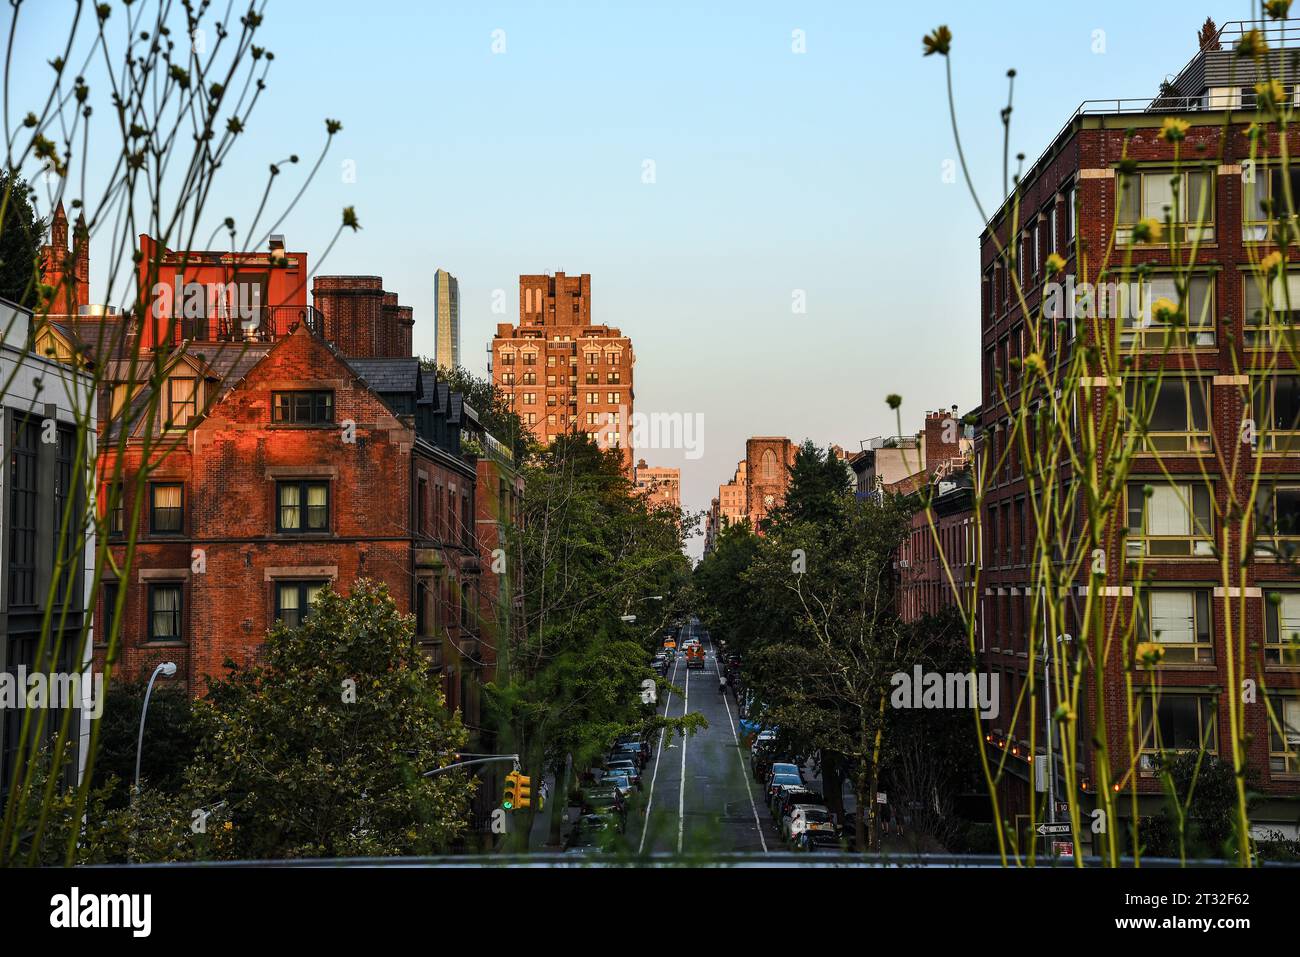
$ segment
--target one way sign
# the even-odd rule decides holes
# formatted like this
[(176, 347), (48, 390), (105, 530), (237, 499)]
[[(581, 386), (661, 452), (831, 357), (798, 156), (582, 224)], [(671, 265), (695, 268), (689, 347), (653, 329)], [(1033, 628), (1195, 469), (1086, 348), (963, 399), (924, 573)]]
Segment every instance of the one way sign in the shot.
[(1069, 834), (1071, 830), (1070, 824), (1039, 824), (1036, 830), (1039, 835)]

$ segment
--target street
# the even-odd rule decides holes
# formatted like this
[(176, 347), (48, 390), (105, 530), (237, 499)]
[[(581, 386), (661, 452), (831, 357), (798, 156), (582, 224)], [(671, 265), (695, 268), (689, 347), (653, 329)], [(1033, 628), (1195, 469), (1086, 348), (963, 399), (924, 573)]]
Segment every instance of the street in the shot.
[(737, 728), (738, 717), (735, 698), (718, 692), (719, 673), (716, 648), (694, 618), (684, 628), (684, 637), (699, 637), (706, 651), (703, 670), (688, 670), (680, 650), (668, 675), (669, 682), (685, 693), (666, 695), (660, 712), (671, 718), (691, 713), (703, 714), (709, 728), (685, 740), (659, 735), (642, 797), (648, 812), (637, 827), (636, 805), (629, 817), (628, 835), (637, 839), (636, 849), (645, 853), (705, 854), (717, 851), (767, 852), (776, 846), (774, 829), (749, 768), (748, 751), (740, 745)]

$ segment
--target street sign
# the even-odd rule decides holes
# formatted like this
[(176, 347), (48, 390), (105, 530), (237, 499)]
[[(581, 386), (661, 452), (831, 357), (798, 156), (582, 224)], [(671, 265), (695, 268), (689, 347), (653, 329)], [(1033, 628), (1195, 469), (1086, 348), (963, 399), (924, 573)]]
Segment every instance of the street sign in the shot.
[(887, 796), (885, 792), (877, 792), (876, 799), (878, 804), (887, 804)]
[(1067, 823), (1063, 824), (1045, 824), (1038, 824), (1037, 833), (1044, 836), (1051, 834), (1069, 834), (1071, 831), (1071, 825)]
[(1052, 848), (1053, 855), (1059, 857), (1073, 857), (1074, 853), (1074, 847), (1072, 842), (1064, 841), (1052, 841)]
[(1062, 802), (1058, 801), (1055, 806), (1057, 815), (1069, 816), (1069, 802)]

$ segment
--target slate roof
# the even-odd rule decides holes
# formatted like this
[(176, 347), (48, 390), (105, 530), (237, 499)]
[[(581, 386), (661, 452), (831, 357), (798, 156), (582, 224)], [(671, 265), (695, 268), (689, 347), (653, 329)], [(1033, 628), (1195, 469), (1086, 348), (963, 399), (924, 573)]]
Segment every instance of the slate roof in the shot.
[(393, 358), (345, 358), (346, 363), (364, 380), (371, 390), (380, 393), (395, 393), (414, 394), (418, 397), (421, 393), (422, 377), (418, 358), (395, 357)]

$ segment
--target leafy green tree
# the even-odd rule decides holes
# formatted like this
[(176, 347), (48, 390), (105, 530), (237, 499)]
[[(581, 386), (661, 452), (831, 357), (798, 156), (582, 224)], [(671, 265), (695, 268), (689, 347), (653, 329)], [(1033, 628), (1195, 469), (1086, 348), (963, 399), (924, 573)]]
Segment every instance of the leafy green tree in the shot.
[(36, 300), (40, 249), (44, 225), (37, 215), (31, 199), (32, 189), (16, 171), (0, 169), (0, 297), (30, 308)]
[[(508, 647), (509, 668), (485, 689), (485, 697), (504, 746), (521, 754), (526, 773), (538, 780), (549, 771), (557, 781), (550, 825), (552, 843), (557, 843), (569, 774), (597, 758), (618, 734), (663, 725), (682, 731), (702, 726), (703, 718), (648, 719), (641, 699), (645, 680), (656, 680), (649, 666), (650, 653), (666, 625), (686, 612), (691, 568), (682, 548), (689, 524), (667, 510), (651, 508), (635, 490), (617, 450), (602, 450), (582, 433), (570, 433), (535, 453), (526, 465), (522, 521), (511, 537), (510, 552), (522, 572), (524, 606), (521, 626)], [(536, 810), (536, 801), (514, 832), (525, 842)]]
[(718, 535), (713, 548), (695, 568), (692, 582), (699, 599), (699, 614), (711, 635), (726, 642), (729, 648), (743, 655), (774, 621), (772, 617), (764, 615), (756, 603), (754, 590), (742, 580), (758, 554), (760, 540), (746, 520), (725, 526)]
[[(168, 794), (178, 794), (183, 787), (185, 770), (193, 758), (198, 744), (198, 733), (193, 717), (193, 698), (184, 688), (156, 685), (151, 695), (140, 756), (142, 784)], [(106, 785), (113, 777), (118, 782), (110, 797), (110, 806), (119, 807), (127, 804), (134, 775), (141, 716), (148, 677), (141, 676), (134, 679), (114, 681), (107, 694), (100, 722), (100, 738), (93, 772), (96, 785)]]
[(447, 850), (466, 828), (472, 783), (457, 770), (425, 778), (424, 772), (446, 765), (466, 738), (458, 719), (447, 712), (438, 678), (413, 643), (412, 621), (399, 615), (384, 586), (359, 580), (347, 598), (325, 588), (305, 621), (295, 629), (279, 624), (267, 635), (265, 663), (244, 669), (234, 667), (220, 680), (209, 679), (208, 696), (195, 704), (202, 742), (187, 775), (187, 795), (194, 808), (223, 809), (234, 837), (226, 851), (241, 858), (363, 856), (431, 853)]

